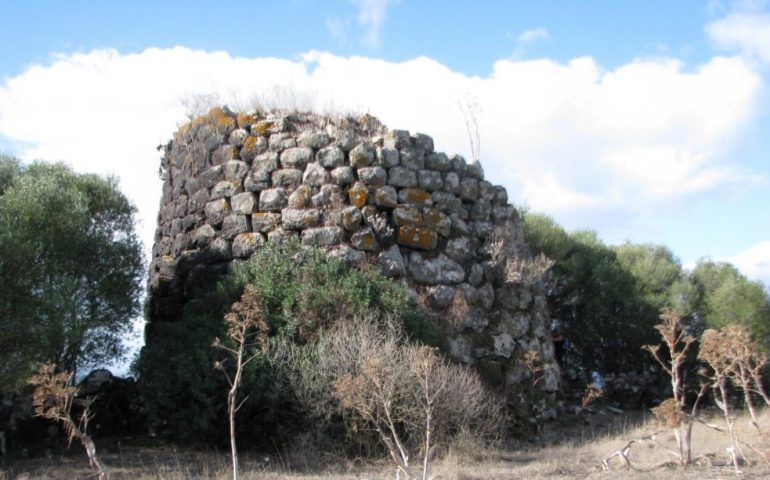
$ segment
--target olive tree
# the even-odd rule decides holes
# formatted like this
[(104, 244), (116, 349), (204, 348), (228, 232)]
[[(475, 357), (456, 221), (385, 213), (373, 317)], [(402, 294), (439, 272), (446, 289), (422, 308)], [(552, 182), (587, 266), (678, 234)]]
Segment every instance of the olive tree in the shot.
[(14, 159), (3, 157), (0, 161), (2, 184), (0, 191), (0, 327), (0, 388), (19, 388), (39, 363), (50, 362), (60, 371), (76, 372), (78, 368), (112, 359), (123, 353), (122, 339), (140, 310), (141, 281), (144, 267), (140, 242), (135, 233), (135, 208), (118, 189), (116, 179), (89, 174), (76, 174), (66, 165), (37, 162), (24, 166)]

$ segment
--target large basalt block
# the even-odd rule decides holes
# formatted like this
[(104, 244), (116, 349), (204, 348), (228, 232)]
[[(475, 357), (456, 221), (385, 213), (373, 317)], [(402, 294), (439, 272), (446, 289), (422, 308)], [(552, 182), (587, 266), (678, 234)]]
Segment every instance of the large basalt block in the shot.
[(416, 226), (407, 225), (399, 227), (397, 239), (398, 244), (406, 247), (429, 251), (436, 249), (438, 238), (437, 232), (427, 228)]
[(427, 285), (450, 284), (458, 284), (464, 281), (465, 277), (465, 272), (461, 265), (442, 253), (439, 254), (436, 258), (430, 259), (425, 258), (422, 254), (414, 252), (409, 258), (409, 272), (417, 283)]

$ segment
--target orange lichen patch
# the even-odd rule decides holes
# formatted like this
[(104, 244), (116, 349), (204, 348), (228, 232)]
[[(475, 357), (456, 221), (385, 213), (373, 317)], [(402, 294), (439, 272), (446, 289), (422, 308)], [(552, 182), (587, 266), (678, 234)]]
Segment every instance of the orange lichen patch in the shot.
[(189, 122), (183, 125), (179, 128), (175, 134), (175, 137), (177, 140), (182, 138), (191, 130), (192, 126), (193, 125)]
[(430, 193), (422, 189), (412, 188), (406, 188), (404, 191), (404, 198), (406, 201), (406, 203), (423, 205), (432, 203), (432, 197)]
[(248, 152), (256, 151), (257, 138), (253, 136), (248, 136), (244, 141), (243, 145), (241, 147), (243, 151)]
[(398, 232), (397, 243), (406, 247), (424, 250), (433, 250), (436, 248), (438, 236), (435, 231), (427, 228), (414, 226), (403, 226), (399, 228)]
[(246, 128), (246, 127), (256, 123), (257, 119), (256, 115), (245, 113), (237, 113), (236, 119), (238, 127), (242, 128)]
[(232, 113), (228, 112), (220, 107), (212, 107), (203, 118), (203, 121), (215, 127), (219, 131), (227, 131), (236, 127), (236, 120)]
[(256, 134), (261, 135), (265, 135), (269, 130), (275, 126), (274, 122), (270, 121), (263, 120), (258, 122), (253, 126), (253, 130)]
[(350, 204), (358, 208), (363, 208), (366, 204), (368, 197), (368, 191), (366, 188), (359, 186), (353, 186), (348, 192)]

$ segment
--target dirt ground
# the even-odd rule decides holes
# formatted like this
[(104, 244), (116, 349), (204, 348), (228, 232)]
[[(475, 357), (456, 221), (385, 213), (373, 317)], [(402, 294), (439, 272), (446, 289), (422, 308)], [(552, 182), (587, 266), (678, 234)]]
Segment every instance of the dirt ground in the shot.
[[(469, 442), (461, 442), (444, 450), (432, 467), (433, 478), (446, 480), (527, 479), (703, 479), (736, 477), (729, 455), (730, 437), (700, 423), (695, 426), (693, 434), (694, 464), (685, 469), (674, 465), (672, 452), (676, 445), (674, 433), (666, 432), (632, 446), (628, 455), (632, 469), (626, 469), (618, 456), (610, 456), (631, 440), (641, 438), (656, 431), (659, 427), (643, 413), (600, 412), (577, 421), (547, 424), (533, 440), (495, 449), (480, 448)], [(113, 441), (101, 447), (101, 458), (110, 468), (112, 479), (231, 479), (228, 452), (195, 451), (157, 444), (148, 446), (147, 439), (134, 438)], [(249, 480), (311, 480), (395, 479), (395, 470), (387, 459), (370, 461), (330, 458), (321, 466), (307, 467), (301, 451), (269, 454), (243, 454), (241, 460), (241, 478)], [(79, 444), (73, 446), (65, 453), (31, 458), (5, 458), (0, 466), (0, 479), (96, 479)], [(760, 432), (741, 416), (736, 423), (738, 438), (745, 443), (739, 445), (743, 458), (740, 468), (743, 478), (770, 478), (770, 464), (766, 462), (770, 449), (770, 436)], [(760, 417), (759, 430), (770, 432), (770, 411)], [(715, 415), (704, 419), (715, 426), (724, 427), (724, 420)]]

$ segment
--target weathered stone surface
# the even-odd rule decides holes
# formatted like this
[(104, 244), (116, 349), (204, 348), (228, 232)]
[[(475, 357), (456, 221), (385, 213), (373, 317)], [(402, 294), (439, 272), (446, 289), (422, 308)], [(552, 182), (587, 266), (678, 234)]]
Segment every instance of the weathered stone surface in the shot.
[(231, 214), (223, 219), (221, 233), (223, 237), (228, 240), (232, 240), (237, 235), (250, 230), (250, 225), (249, 218), (247, 215)]
[(316, 155), (316, 161), (325, 168), (333, 168), (343, 166), (345, 162), (345, 155), (343, 150), (336, 146), (331, 146), (320, 149)]
[(228, 141), (229, 144), (237, 147), (241, 147), (248, 136), (248, 132), (243, 128), (239, 128), (234, 130), (229, 134)]
[(363, 183), (357, 183), (348, 190), (348, 195), (350, 204), (358, 208), (362, 208), (366, 205), (368, 197), (368, 189)]
[(418, 179), (418, 183), (420, 187), (428, 191), (435, 191), (443, 189), (443, 181), (441, 173), (436, 171), (428, 170), (419, 170), (417, 175)]
[(386, 168), (390, 168), (398, 165), (400, 160), (399, 151), (393, 148), (383, 147), (378, 147), (376, 150), (376, 160), (378, 165)]
[(282, 225), (285, 230), (302, 230), (308, 228), (314, 227), (319, 225), (321, 221), (321, 214), (319, 210), (314, 208), (300, 209), (286, 208), (281, 211)]
[(420, 206), (429, 206), (433, 204), (432, 195), (423, 189), (413, 188), (404, 188), (399, 193), (399, 203)]
[(434, 142), (431, 136), (421, 133), (417, 133), (412, 136), (412, 142), (415, 147), (423, 151), (424, 153), (429, 154), (433, 152), (434, 148)]
[(396, 189), (393, 187), (387, 185), (382, 187), (376, 188), (374, 194), (374, 198), (375, 204), (379, 207), (388, 208), (392, 208), (397, 206), (398, 202), (398, 197)]
[(238, 148), (231, 145), (220, 145), (211, 155), (211, 165), (221, 165), (226, 163), (231, 160), (239, 159), (239, 152)]
[(486, 200), (481, 199), (474, 203), (470, 211), (470, 219), (477, 221), (486, 221), (490, 220), (492, 209), (490, 202)]
[(343, 201), (342, 191), (338, 185), (326, 184), (320, 187), (320, 192), (311, 197), (311, 204), (316, 207), (339, 206)]
[(406, 271), (403, 258), (397, 245), (394, 245), (379, 254), (378, 261), (382, 274), (389, 278), (405, 276)]
[(234, 238), (232, 246), (232, 253), (235, 258), (246, 258), (251, 256), (255, 251), (263, 246), (266, 242), (264, 237), (262, 234), (254, 232), (246, 232), (238, 235)]
[(325, 132), (317, 131), (302, 131), (296, 139), (298, 147), (306, 147), (314, 149), (318, 149), (326, 146), (332, 141)]
[(501, 320), (499, 326), (500, 332), (510, 335), (513, 338), (520, 338), (526, 333), (529, 328), (529, 318), (527, 314), (523, 313), (512, 314), (507, 310), (501, 310)]
[(272, 174), (278, 167), (278, 156), (273, 152), (270, 152), (260, 155), (253, 159), (250, 170), (244, 179), (244, 186), (245, 190), (254, 192), (263, 190), (269, 188)]
[(373, 230), (369, 227), (363, 227), (351, 236), (351, 245), (358, 250), (369, 251), (375, 250), (377, 246), (377, 242)]
[(269, 136), (269, 148), (271, 151), (278, 152), (296, 147), (296, 140), (291, 137), (289, 133), (277, 132), (279, 133), (274, 133)]
[(209, 224), (205, 224), (195, 230), (192, 234), (191, 238), (194, 246), (199, 247), (203, 247), (205, 246), (216, 237), (217, 233), (213, 227)]
[(365, 143), (361, 143), (354, 148), (349, 152), (350, 164), (352, 167), (357, 168), (367, 167), (373, 164), (375, 157), (375, 149), (370, 145)]
[(405, 130), (391, 130), (385, 133), (384, 140), (384, 146), (390, 148), (396, 149), (400, 149), (406, 147), (411, 146), (411, 142), (410, 133)]
[(377, 166), (371, 167), (364, 167), (358, 169), (358, 175), (360, 180), (367, 185), (378, 186), (386, 185), (385, 184), (387, 180), (387, 174), (386, 170), (381, 167)]
[(319, 164), (314, 162), (307, 165), (302, 178), (302, 182), (307, 185), (314, 186), (320, 186), (330, 181), (330, 175), (326, 168)]
[(405, 147), (400, 150), (400, 164), (405, 167), (412, 170), (419, 170), (425, 168), (425, 162), (424, 151), (421, 149), (410, 147)]
[(471, 240), (467, 237), (456, 237), (448, 240), (445, 249), (446, 255), (455, 260), (462, 263), (470, 259), (473, 253), (471, 249)]
[(356, 265), (362, 263), (366, 258), (366, 253), (362, 251), (352, 248), (347, 245), (342, 244), (331, 248), (327, 251), (330, 257), (339, 259), (350, 265)]
[(428, 297), (431, 305), (434, 309), (441, 310), (445, 309), (453, 302), (456, 290), (454, 287), (443, 285), (438, 285), (438, 286), (430, 288)]
[(403, 226), (407, 225), (416, 226), (423, 226), (423, 218), (422, 214), (418, 208), (402, 206), (394, 209), (393, 212), (393, 217), (394, 223), (398, 226)]
[(259, 210), (266, 212), (273, 211), (279, 211), (287, 205), (287, 196), (284, 190), (279, 187), (260, 191)]
[(225, 198), (220, 198), (207, 203), (205, 207), (206, 218), (208, 223), (214, 226), (220, 225), (226, 215), (230, 214), (231, 210), (229, 202)]
[(316, 247), (323, 247), (340, 244), (344, 236), (344, 231), (338, 227), (319, 227), (303, 230), (301, 238), (303, 244)]
[(224, 168), (225, 179), (228, 180), (240, 183), (242, 181), (249, 170), (249, 166), (246, 162), (239, 160), (232, 160), (225, 163)]
[(228, 197), (231, 197), (241, 191), (241, 187), (240, 182), (233, 180), (224, 180), (217, 183), (211, 190), (211, 200), (216, 199)]
[(423, 250), (432, 250), (436, 249), (438, 237), (435, 231), (423, 227), (406, 225), (399, 227), (398, 232), (397, 242), (401, 245), (411, 248)]
[(409, 271), (416, 282), (427, 285), (448, 284), (460, 284), (465, 278), (465, 272), (461, 265), (442, 253), (435, 258), (431, 259), (426, 259), (422, 254), (415, 252), (410, 255), (409, 260)]
[(354, 206), (350, 206), (345, 208), (341, 212), (341, 221), (342, 225), (346, 230), (351, 231), (357, 230), (362, 220), (362, 215), (360, 209)]
[(414, 187), (418, 185), (417, 175), (415, 171), (399, 166), (394, 166), (388, 172), (388, 184), (397, 187)]
[[(468, 275), (468, 281), (472, 286), (478, 287), (484, 279), (484, 271), (482, 266), (475, 262), (471, 267), (470, 271)], [(494, 302), (494, 297), (492, 298)], [(494, 292), (493, 290), (493, 295), (494, 296)]]
[(246, 162), (251, 163), (255, 157), (266, 152), (268, 148), (268, 143), (266, 138), (262, 137), (249, 136), (244, 139), (243, 144), (240, 149), (240, 158)]
[(448, 158), (446, 154), (442, 153), (432, 153), (426, 157), (426, 168), (440, 172), (444, 172), (451, 168), (451, 163)]
[(444, 191), (450, 194), (455, 195), (459, 193), (460, 189), (460, 180), (459, 175), (455, 172), (451, 171), (444, 175)]
[(207, 189), (201, 189), (191, 196), (188, 201), (188, 212), (194, 212), (204, 207), (210, 199), (209, 193)]
[(423, 208), (423, 225), (436, 231), (440, 235), (447, 238), (451, 232), (451, 221), (448, 216), (437, 209), (428, 207), (429, 208)]
[(340, 185), (345, 185), (350, 184), (354, 182), (355, 178), (354, 170), (350, 167), (346, 166), (343, 166), (335, 168), (331, 171), (331, 179), (335, 184)]
[(272, 174), (272, 185), (275, 187), (280, 187), (290, 189), (296, 189), (302, 182), (303, 171), (299, 169), (288, 168), (284, 168), (274, 171)]
[(479, 195), (478, 183), (477, 179), (469, 178), (461, 180), (459, 190), (459, 195), (462, 200), (474, 201), (477, 200)]
[(296, 147), (292, 148), (289, 148), (280, 153), (280, 162), (283, 168), (296, 168), (302, 170), (313, 158), (313, 151), (311, 148), (303, 147)]
[(462, 201), (454, 195), (446, 192), (433, 192), (431, 196), (434, 204), (437, 208), (446, 213), (449, 214), (457, 213), (462, 206)]
[(493, 306), (495, 297), (494, 289), (491, 284), (487, 283), (481, 287), (477, 289), (478, 294), (479, 304), (482, 308), (486, 310), (490, 310)]
[(379, 211), (374, 207), (370, 206), (367, 206), (362, 209), (362, 213), (365, 223), (371, 227), (375, 234), (379, 242), (389, 246), (390, 242), (394, 241), (395, 236), (395, 232), (388, 219), (387, 213)]
[(252, 229), (256, 232), (267, 233), (278, 228), (281, 224), (281, 215), (277, 213), (257, 212), (252, 215), (251, 218)]
[(307, 185), (301, 185), (289, 195), (287, 204), (289, 208), (303, 208), (307, 206), (309, 202), (312, 195), (312, 188)]

